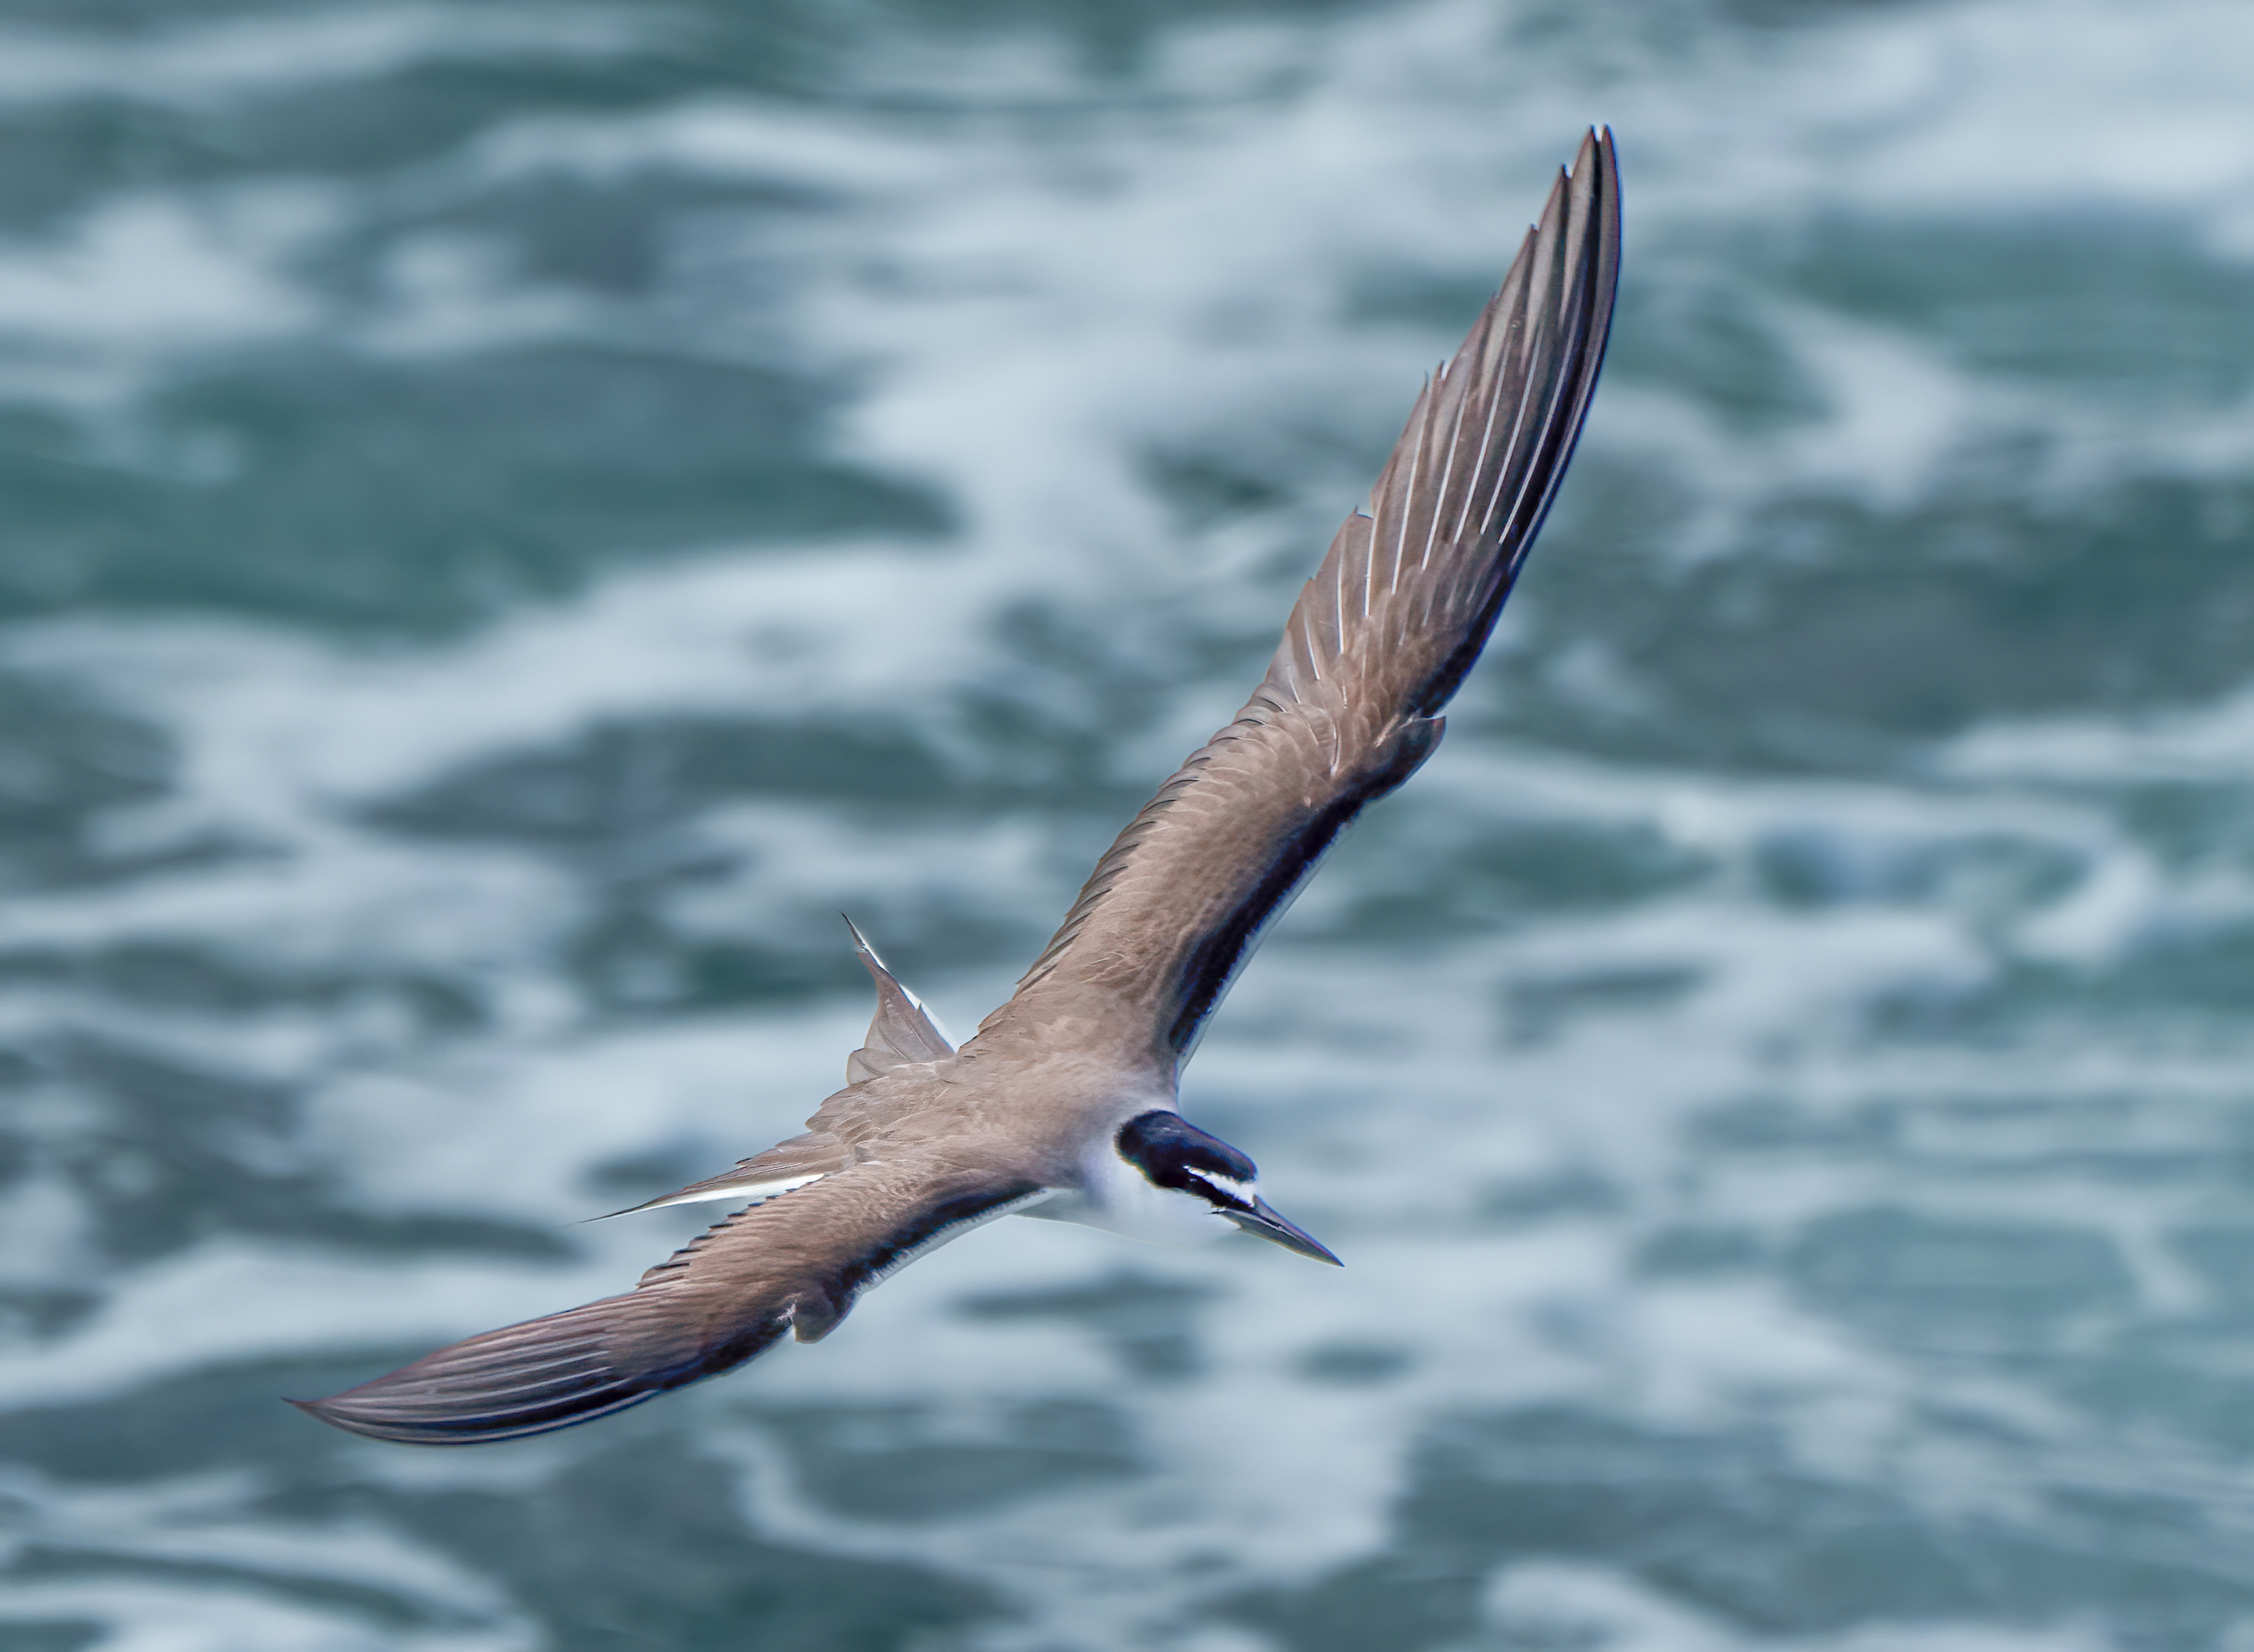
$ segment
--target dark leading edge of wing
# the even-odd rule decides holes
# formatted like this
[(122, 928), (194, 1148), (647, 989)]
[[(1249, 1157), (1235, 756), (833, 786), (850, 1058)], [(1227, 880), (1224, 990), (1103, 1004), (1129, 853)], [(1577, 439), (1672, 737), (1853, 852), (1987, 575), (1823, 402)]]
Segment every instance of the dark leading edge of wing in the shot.
[(1592, 132), (1556, 186), (1504, 281), (1453, 359), (1427, 384), (1364, 509), (1349, 515), (1295, 606), (1265, 678), (1237, 719), (1184, 764), (1103, 857), (1054, 939), (990, 1026), (1040, 1024), (1070, 1001), (1100, 998), (1139, 1053), (1181, 1061), (1260, 935), (1361, 808), (1401, 785), (1438, 744), (1442, 709), (1480, 654), (1554, 496), (1577, 442), (1604, 356), (1618, 273), (1620, 203), (1611, 136)]

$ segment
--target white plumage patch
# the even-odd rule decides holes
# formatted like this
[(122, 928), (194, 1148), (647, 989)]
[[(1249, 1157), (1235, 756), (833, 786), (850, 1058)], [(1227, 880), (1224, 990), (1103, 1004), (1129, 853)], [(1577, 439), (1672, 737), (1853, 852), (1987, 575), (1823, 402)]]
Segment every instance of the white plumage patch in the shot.
[(794, 1177), (748, 1182), (685, 1192), (636, 1208), (653, 1209), (703, 1202), (740, 1200), (748, 1205), (761, 1203), (820, 1180), (828, 1172), (815, 1172)]
[(1087, 1154), (1085, 1183), (1077, 1201), (1060, 1200), (1052, 1213), (1057, 1217), (1162, 1246), (1204, 1244), (1235, 1231), (1235, 1228), (1206, 1197), (1156, 1186), (1104, 1143)]

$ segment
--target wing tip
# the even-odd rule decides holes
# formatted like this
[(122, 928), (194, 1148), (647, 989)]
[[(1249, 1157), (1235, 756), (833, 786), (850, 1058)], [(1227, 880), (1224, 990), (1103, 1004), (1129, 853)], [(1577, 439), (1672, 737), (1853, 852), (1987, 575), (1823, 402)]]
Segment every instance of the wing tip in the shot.
[(679, 1384), (606, 1370), (603, 1379), (574, 1391), (554, 1385), (470, 1387), (450, 1396), (434, 1393), (429, 1380), (400, 1382), (426, 1361), (319, 1400), (283, 1397), (284, 1403), (317, 1421), (350, 1434), (394, 1443), (428, 1446), (479, 1445), (531, 1436), (585, 1422), (639, 1404)]
[(377, 1419), (358, 1416), (354, 1410), (337, 1403), (346, 1396), (340, 1395), (317, 1399), (301, 1399), (283, 1396), (284, 1402), (309, 1418), (340, 1431), (369, 1438), (398, 1439), (405, 1438), (397, 1429), (388, 1427)]
[[(1535, 226), (1530, 228), (1509, 270), (1459, 354), (1472, 369), (1463, 374), (1457, 416), (1478, 396), (1508, 390), (1515, 405), (1512, 427), (1488, 466), (1485, 453), (1465, 479), (1481, 478), (1464, 497), (1460, 527), (1477, 520), (1477, 538), (1492, 545), (1495, 559), (1483, 570), (1475, 609), (1458, 644), (1410, 699), (1413, 710), (1431, 716), (1451, 698), (1481, 648), (1572, 460), (1607, 350), (1619, 275), (1621, 214), (1615, 148), (1609, 126), (1590, 126), (1583, 135), (1571, 172), (1561, 169)], [(1390, 464), (1381, 486), (1394, 480)]]
[(474, 1444), (542, 1432), (606, 1414), (704, 1374), (703, 1362), (667, 1347), (662, 1312), (653, 1320), (651, 1300), (632, 1292), (468, 1338), (341, 1392), (317, 1399), (287, 1399), (294, 1408), (332, 1427), (368, 1438), (420, 1445)]
[(653, 1386), (633, 1390), (597, 1405), (568, 1409), (561, 1404), (490, 1417), (466, 1415), (441, 1420), (412, 1420), (366, 1403), (353, 1407), (343, 1404), (354, 1390), (323, 1400), (301, 1400), (283, 1396), (284, 1402), (308, 1416), (340, 1432), (388, 1443), (430, 1446), (458, 1446), (499, 1443), (542, 1434), (612, 1414), (656, 1397), (664, 1389)]
[(355, 1410), (338, 1403), (346, 1397), (345, 1394), (317, 1399), (303, 1399), (283, 1396), (282, 1401), (309, 1418), (342, 1432), (369, 1438), (396, 1440), (405, 1443), (427, 1443), (415, 1436), (412, 1431), (402, 1431), (376, 1418), (357, 1415)]

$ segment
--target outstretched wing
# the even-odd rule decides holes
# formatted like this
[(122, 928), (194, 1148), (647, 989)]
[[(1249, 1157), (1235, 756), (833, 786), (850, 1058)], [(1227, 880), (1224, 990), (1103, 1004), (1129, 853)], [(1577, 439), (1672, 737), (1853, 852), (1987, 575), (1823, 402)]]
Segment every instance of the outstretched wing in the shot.
[(802, 1341), (817, 1340), (845, 1316), (857, 1295), (925, 1251), (1045, 1196), (1040, 1183), (918, 1155), (887, 1165), (867, 1162), (730, 1217), (648, 1272), (634, 1292), (460, 1341), (369, 1382), (324, 1400), (291, 1402), (325, 1423), (376, 1438), (431, 1445), (483, 1443), (542, 1432), (614, 1412), (753, 1358), (792, 1330)]
[(1425, 387), (1364, 508), (1349, 515), (1295, 606), (1266, 676), (1242, 712), (1172, 777), (1102, 858), (1054, 940), (986, 1029), (1044, 1025), (1060, 1016), (1116, 1029), (1134, 1048), (1116, 1054), (1178, 1065), (1263, 932), (1361, 808), (1401, 785), (1436, 746), (1443, 726), (1438, 717), (1482, 648), (1559, 484), (1578, 438), (1605, 352), (1618, 269), (1620, 227), (1617, 174), (1610, 134), (1592, 133), (1460, 352)]

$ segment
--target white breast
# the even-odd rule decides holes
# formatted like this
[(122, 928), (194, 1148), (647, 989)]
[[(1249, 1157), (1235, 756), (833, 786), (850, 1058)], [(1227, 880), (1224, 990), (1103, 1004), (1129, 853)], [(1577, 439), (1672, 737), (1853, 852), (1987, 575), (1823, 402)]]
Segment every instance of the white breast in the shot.
[(1196, 1196), (1153, 1186), (1138, 1170), (1120, 1158), (1107, 1139), (1092, 1147), (1084, 1162), (1082, 1191), (1060, 1195), (1032, 1214), (1099, 1228), (1152, 1243), (1177, 1246), (1204, 1243), (1235, 1230), (1234, 1224), (1206, 1200)]

